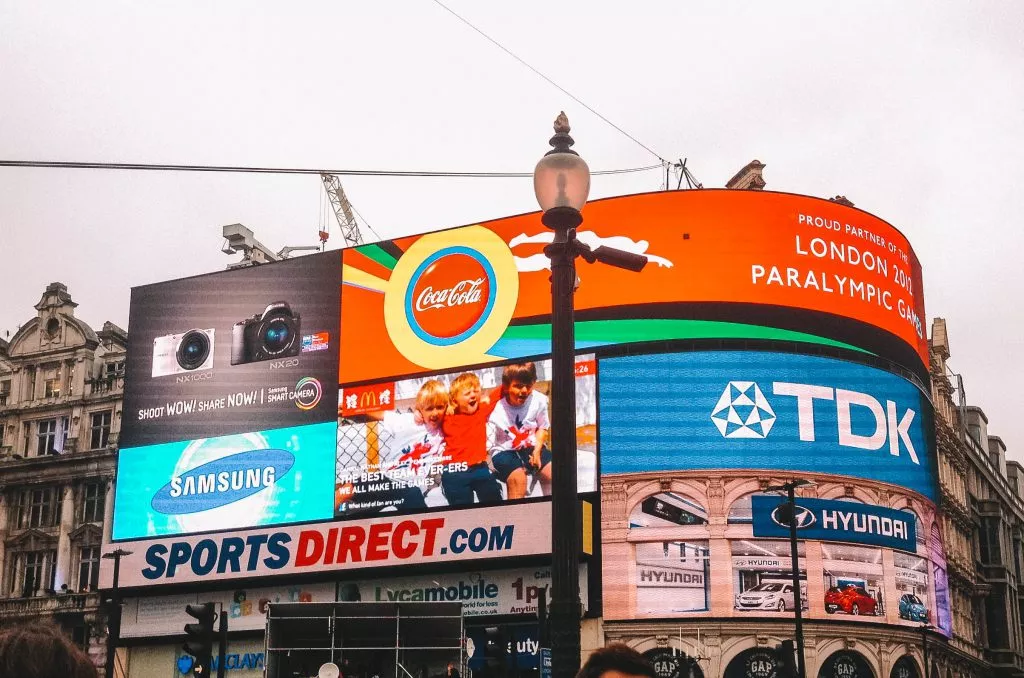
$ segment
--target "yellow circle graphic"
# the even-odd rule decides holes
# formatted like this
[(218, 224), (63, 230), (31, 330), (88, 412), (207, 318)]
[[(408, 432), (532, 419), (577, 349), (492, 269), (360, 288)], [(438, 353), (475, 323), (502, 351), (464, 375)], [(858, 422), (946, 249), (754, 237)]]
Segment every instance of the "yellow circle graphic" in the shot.
[[(385, 324), (391, 340), (400, 353), (413, 363), (428, 369), (436, 369), (494, 361), (499, 358), (486, 353), (503, 334), (512, 318), (518, 298), (519, 278), (513, 255), (507, 244), (493, 232), (481, 226), (471, 226), (453, 230), (425, 235), (417, 240), (404, 252), (393, 270), (385, 292), (384, 307)], [(476, 331), (459, 342), (449, 345), (432, 344), (417, 335), (407, 314), (406, 300), (407, 290), (417, 282), (414, 278), (422, 263), (439, 251), (452, 247), (471, 250), (489, 263), (494, 275), (494, 284), (489, 293), (494, 297), (490, 312)]]

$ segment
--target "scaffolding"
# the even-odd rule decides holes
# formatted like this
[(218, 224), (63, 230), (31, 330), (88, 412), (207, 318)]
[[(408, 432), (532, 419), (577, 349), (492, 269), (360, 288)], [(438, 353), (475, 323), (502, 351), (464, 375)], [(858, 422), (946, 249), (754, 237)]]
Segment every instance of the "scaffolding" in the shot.
[(439, 678), (446, 675), (449, 664), (465, 676), (464, 629), (461, 603), (439, 602), (393, 603), (334, 602), (329, 603), (271, 603), (268, 607), (265, 640), (266, 678), (309, 678), (317, 676), (321, 666), (331, 662), (339, 667), (342, 678)]

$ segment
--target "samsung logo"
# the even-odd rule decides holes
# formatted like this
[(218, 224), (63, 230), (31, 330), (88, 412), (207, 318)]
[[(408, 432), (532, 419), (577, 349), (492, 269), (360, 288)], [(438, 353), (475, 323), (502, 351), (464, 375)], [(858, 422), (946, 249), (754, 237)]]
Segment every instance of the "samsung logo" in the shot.
[(163, 514), (178, 515), (194, 513), (220, 507), (246, 498), (271, 487), (293, 467), (295, 459), (290, 451), (279, 449), (263, 449), (234, 454), (211, 461), (174, 477), (154, 495), (151, 503), (153, 509)]

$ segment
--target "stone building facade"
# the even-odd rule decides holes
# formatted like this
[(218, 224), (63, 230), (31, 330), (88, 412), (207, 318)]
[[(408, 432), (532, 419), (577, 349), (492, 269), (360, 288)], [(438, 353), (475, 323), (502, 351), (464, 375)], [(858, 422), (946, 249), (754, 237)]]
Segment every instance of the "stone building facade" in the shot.
[(1006, 449), (1001, 439), (988, 433), (988, 419), (980, 408), (967, 405), (962, 377), (949, 367), (950, 347), (945, 319), (935, 318), (932, 325), (931, 348), (931, 371), (942, 505), (941, 522), (947, 560), (954, 635), (940, 654), (954, 672), (966, 673), (968, 667), (981, 667), (980, 675), (1024, 676), (1024, 640), (1021, 623), (1024, 591), (1021, 587), (1021, 542), (1024, 531), (1024, 503), (1021, 491), (1024, 471), (1019, 463), (1006, 459)]
[(98, 589), (102, 545), (110, 530), (116, 450), (120, 425), (127, 332), (108, 321), (98, 333), (75, 315), (76, 304), (63, 283), (48, 284), (35, 308), (36, 312), (8, 341), (0, 341), (0, 627), (42, 617), (55, 622), (88, 652), (98, 666), (105, 664), (106, 613)]

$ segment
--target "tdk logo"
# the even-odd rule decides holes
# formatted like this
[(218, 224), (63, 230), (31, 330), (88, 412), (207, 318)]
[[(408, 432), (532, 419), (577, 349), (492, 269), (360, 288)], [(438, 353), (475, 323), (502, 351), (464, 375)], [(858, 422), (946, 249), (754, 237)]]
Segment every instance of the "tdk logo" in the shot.
[(712, 420), (725, 438), (749, 438), (762, 439), (767, 437), (776, 419), (775, 412), (756, 383), (748, 381), (730, 381), (721, 396), (711, 416)]
[[(895, 402), (891, 400), (880, 401), (868, 394), (850, 390), (813, 385), (783, 382), (772, 382), (772, 396), (796, 397), (799, 438), (801, 442), (815, 442), (817, 438), (814, 408), (815, 400), (835, 402), (838, 442), (840, 446), (869, 450), (879, 450), (887, 445), (891, 456), (900, 456), (902, 448), (913, 463), (921, 465), (909, 433), (917, 412), (909, 407), (900, 413)], [(711, 418), (723, 437), (728, 438), (764, 439), (769, 435), (776, 421), (776, 413), (757, 384), (749, 381), (730, 381), (711, 414)], [(853, 432), (852, 412), (855, 407), (868, 414), (873, 426), (864, 427), (871, 431)]]
[(290, 451), (279, 449), (263, 449), (237, 453), (211, 461), (174, 477), (154, 495), (151, 504), (154, 510), (167, 515), (180, 515), (194, 513), (220, 507), (246, 498), (271, 487), (293, 467), (295, 459)]

